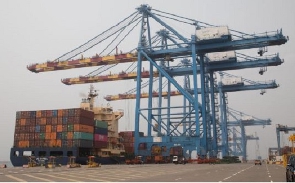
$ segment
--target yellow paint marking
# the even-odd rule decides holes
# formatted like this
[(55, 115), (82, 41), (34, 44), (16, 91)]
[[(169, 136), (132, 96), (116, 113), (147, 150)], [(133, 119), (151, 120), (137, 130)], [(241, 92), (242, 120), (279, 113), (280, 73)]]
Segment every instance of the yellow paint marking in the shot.
[(13, 176), (11, 175), (4, 175), (7, 177), (19, 182), (27, 182), (27, 181)]

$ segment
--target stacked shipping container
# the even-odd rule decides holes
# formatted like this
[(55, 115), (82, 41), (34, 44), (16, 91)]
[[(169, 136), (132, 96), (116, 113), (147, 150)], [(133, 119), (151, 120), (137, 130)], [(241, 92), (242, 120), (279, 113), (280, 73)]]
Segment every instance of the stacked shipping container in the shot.
[[(126, 154), (127, 153), (134, 153), (134, 141), (135, 137), (134, 136), (135, 132), (133, 131), (123, 131), (119, 133), (119, 137), (120, 136), (122, 140), (121, 141), (124, 146)], [(143, 143), (139, 145), (139, 149), (143, 149), (146, 147), (141, 147), (147, 144)], [(139, 132), (139, 137), (143, 137), (144, 135), (144, 133), (143, 132)]]
[(94, 123), (94, 147), (105, 148), (107, 148), (108, 144), (108, 123), (103, 121), (95, 120)]
[[(94, 113), (90, 111), (85, 110), (78, 108), (74, 108), (70, 109), (49, 110), (29, 111), (18, 111), (16, 114), (16, 120), (14, 142), (14, 147), (81, 147), (90, 148), (94, 146), (98, 148), (101, 148), (99, 144), (95, 145), (96, 139), (95, 141), (96, 134), (100, 134), (95, 131), (96, 127), (94, 121)], [(103, 135), (107, 136), (104, 130)]]

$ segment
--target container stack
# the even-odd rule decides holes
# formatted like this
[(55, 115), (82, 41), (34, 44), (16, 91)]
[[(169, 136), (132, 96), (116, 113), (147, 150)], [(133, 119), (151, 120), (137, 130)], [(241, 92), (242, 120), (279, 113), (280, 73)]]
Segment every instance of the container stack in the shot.
[[(135, 131), (123, 131), (119, 133), (119, 137), (120, 136), (122, 140), (121, 141), (124, 146), (126, 154), (127, 153), (134, 153), (134, 151)], [(143, 137), (144, 135), (144, 133), (143, 132), (139, 132), (139, 137)]]
[(108, 142), (108, 123), (103, 121), (95, 120), (94, 123), (94, 147), (97, 148), (107, 148)]
[(73, 108), (71, 109), (48, 110), (28, 111), (20, 111), (16, 112), (16, 120), (14, 142), (14, 147), (81, 147), (93, 147), (94, 133), (94, 116), (93, 112), (85, 110), (78, 108)]

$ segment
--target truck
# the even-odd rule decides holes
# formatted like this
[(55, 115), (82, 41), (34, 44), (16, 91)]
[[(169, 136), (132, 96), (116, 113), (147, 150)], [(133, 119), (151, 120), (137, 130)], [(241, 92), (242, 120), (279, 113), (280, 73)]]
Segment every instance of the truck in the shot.
[(186, 164), (187, 162), (186, 158), (183, 156), (173, 156), (172, 162), (175, 164)]

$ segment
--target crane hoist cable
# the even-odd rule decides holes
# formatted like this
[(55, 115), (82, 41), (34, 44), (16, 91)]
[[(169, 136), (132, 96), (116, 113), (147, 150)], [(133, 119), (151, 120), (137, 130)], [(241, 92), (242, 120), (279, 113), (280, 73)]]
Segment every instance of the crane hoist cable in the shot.
[(138, 16), (140, 19), (140, 14), (136, 11), (129, 16), (118, 23), (107, 30), (96, 36), (85, 43), (74, 49), (64, 54), (56, 59), (56, 61), (63, 61), (68, 60), (76, 56), (81, 53), (85, 52), (86, 51), (105, 40), (111, 36), (115, 34), (121, 30), (121, 28), (127, 25), (129, 25), (132, 23), (128, 20), (131, 18), (135, 16), (136, 17)]
[[(140, 19), (127, 33), (119, 42), (108, 54), (109, 54), (117, 48), (120, 44), (130, 33), (131, 32), (132, 32), (137, 25), (142, 21)], [(119, 37), (129, 24), (121, 28), (121, 30), (115, 37), (106, 47), (99, 55), (100, 55), (113, 43), (114, 43), (115, 40)], [(134, 20), (135, 19), (132, 19), (132, 23)], [(136, 18), (135, 16), (134, 18)], [(137, 19), (138, 21), (138, 18)]]
[[(103, 72), (104, 72), (117, 65), (119, 64), (117, 63), (118, 64), (110, 65), (105, 65), (86, 75), (87, 76), (96, 76), (102, 73)], [(139, 22), (133, 26), (131, 30), (129, 30), (127, 34), (122, 38), (116, 46), (115, 48), (110, 51), (111, 52), (123, 41), (138, 24), (141, 21), (137, 21)], [(114, 41), (119, 35), (119, 34), (112, 40), (112, 41), (99, 55), (103, 53)], [(126, 28), (125, 26), (124, 30)], [(120, 33), (121, 34), (123, 30)]]

